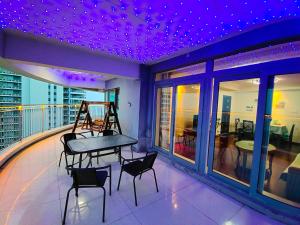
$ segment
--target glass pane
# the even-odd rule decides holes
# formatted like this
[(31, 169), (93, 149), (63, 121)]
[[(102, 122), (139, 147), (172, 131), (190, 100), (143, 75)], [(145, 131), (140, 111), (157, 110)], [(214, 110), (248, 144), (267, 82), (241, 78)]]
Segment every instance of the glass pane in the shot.
[(156, 74), (155, 79), (156, 81), (175, 78), (182, 77), (199, 74), (204, 73), (205, 73), (206, 69), (206, 63), (200, 63), (198, 64), (197, 64), (177, 69)]
[(176, 106), (174, 138), (174, 155), (175, 155), (188, 161), (194, 163), (195, 161), (195, 155), (197, 134), (198, 116), (199, 103), (200, 91), (200, 84), (193, 84), (191, 85), (183, 85), (177, 86), (176, 102)]
[(268, 102), (266, 110), (266, 114), (271, 114), (271, 116), (265, 116), (265, 135), (262, 142), (272, 146), (273, 151), (268, 150), (268, 155), (266, 150), (262, 148), (264, 164), (261, 168), (260, 185), (266, 194), (300, 207), (300, 128), (300, 106), (299, 102), (300, 96), (300, 74), (293, 74), (295, 75), (275, 76), (274, 81), (274, 89), (271, 84), (268, 90)]
[(157, 91), (157, 96), (156, 103), (157, 101), (156, 112), (156, 128), (155, 141), (155, 145), (162, 148), (166, 150), (169, 150), (170, 142), (170, 128), (171, 122), (172, 100), (172, 87), (166, 87), (162, 88), (158, 88)]
[(218, 102), (214, 150), (214, 156), (213, 167), (214, 171), (231, 178), (244, 183), (249, 184), (251, 170), (255, 128), (258, 96), (259, 84), (260, 79), (247, 79), (245, 80), (241, 80), (222, 82), (219, 85)]
[(256, 64), (278, 60), (299, 57), (300, 55), (300, 41), (295, 42), (287, 43), (271, 46), (269, 46), (264, 48), (246, 52), (241, 53), (214, 60), (214, 71), (222, 70), (232, 68), (242, 67), (243, 66)]

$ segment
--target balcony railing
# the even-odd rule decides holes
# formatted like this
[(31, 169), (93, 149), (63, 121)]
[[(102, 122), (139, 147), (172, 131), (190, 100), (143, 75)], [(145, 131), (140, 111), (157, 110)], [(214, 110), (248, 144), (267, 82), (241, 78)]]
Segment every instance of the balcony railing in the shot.
[[(71, 124), (75, 122), (75, 119), (80, 107), (80, 104), (69, 105), (61, 104), (45, 104), (43, 105), (27, 105), (5, 106), (0, 106), (0, 130), (4, 132), (0, 132), (0, 151), (10, 145), (32, 135), (33, 135), (56, 128)], [(104, 105), (90, 105), (89, 110), (92, 117), (94, 119), (104, 118), (105, 110)]]

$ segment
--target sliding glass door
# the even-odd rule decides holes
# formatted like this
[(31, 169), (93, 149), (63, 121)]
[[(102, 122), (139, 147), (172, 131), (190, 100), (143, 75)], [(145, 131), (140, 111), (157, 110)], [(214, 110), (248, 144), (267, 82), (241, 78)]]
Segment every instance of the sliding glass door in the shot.
[(211, 171), (220, 175), (247, 185), (249, 185), (252, 168), (252, 160), (255, 141), (254, 139), (255, 131), (258, 101), (258, 94), (260, 83), (260, 78), (252, 78), (250, 79), (231, 80), (229, 79), (216, 80), (214, 95), (214, 103), (213, 116), (215, 121), (211, 144), (213, 146), (211, 149), (212, 154), (211, 161)]
[(191, 163), (195, 164), (196, 150), (197, 140), (199, 111), (200, 91), (200, 83), (193, 84), (184, 84), (176, 86), (176, 104), (175, 113), (174, 130), (173, 155)]
[[(300, 134), (299, 130), (300, 126), (300, 74), (291, 74), (287, 75), (271, 76), (269, 77), (266, 106), (264, 121), (264, 132), (263, 137), (262, 152), (259, 181), (259, 192), (276, 199), (300, 207)], [(270, 148), (266, 149), (265, 146), (273, 146)]]
[(203, 90), (202, 85), (202, 79), (196, 76), (195, 79), (187, 78), (178, 79), (156, 87), (155, 111), (156, 115), (155, 126), (155, 133), (154, 146), (161, 151), (167, 153), (171, 159), (195, 169), (198, 167), (198, 161), (197, 159), (199, 155), (200, 137), (199, 133), (201, 129), (201, 109)]

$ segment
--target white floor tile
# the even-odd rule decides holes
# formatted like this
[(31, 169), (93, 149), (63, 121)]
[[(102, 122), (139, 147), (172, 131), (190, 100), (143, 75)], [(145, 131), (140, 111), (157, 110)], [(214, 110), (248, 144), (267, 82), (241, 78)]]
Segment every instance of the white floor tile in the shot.
[(216, 223), (203, 214), (198, 210), (190, 204), (183, 199), (179, 197), (175, 194), (172, 194), (172, 196), (157, 201), (149, 205), (134, 212), (134, 214), (143, 225), (153, 225), (157, 224), (162, 225), (181, 225), (185, 224), (192, 225), (215, 225)]
[[(150, 171), (143, 175), (141, 180), (136, 179), (138, 206), (137, 208), (134, 203), (133, 177), (123, 172), (120, 191), (117, 191), (117, 187), (120, 170), (120, 166), (117, 155), (110, 155), (101, 158), (98, 165), (96, 159), (92, 160), (95, 166), (112, 165), (112, 197), (108, 193), (108, 182), (105, 186), (107, 191), (106, 208), (106, 224), (117, 225), (198, 225), (222, 224), (245, 225), (251, 224), (268, 225), (278, 225), (281, 224), (253, 210), (248, 208), (203, 184), (185, 173), (173, 167), (166, 159), (161, 160), (159, 156), (154, 165), (156, 172), (159, 189), (158, 194), (156, 191), (153, 173)], [(72, 179), (65, 171), (65, 161), (63, 157), (60, 169), (58, 166), (58, 162), (62, 146), (59, 140), (60, 135), (56, 135), (31, 146), (9, 162), (0, 173), (0, 224), (11, 225), (56, 225), (61, 223), (67, 191), (72, 186)], [(78, 200), (73, 192), (71, 192), (66, 224), (79, 224), (83, 225), (102, 224), (102, 198), (103, 194), (101, 189), (80, 189)], [(131, 151), (125, 147), (121, 152), (124, 157), (131, 158)], [(142, 157), (145, 153), (135, 153), (133, 157)]]

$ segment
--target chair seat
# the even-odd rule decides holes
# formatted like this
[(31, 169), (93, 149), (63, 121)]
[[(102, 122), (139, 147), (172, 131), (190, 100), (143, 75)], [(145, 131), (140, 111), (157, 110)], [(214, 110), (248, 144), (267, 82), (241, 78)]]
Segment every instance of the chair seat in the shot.
[(133, 176), (137, 176), (141, 172), (143, 171), (143, 165), (142, 161), (138, 160), (136, 161), (134, 161), (127, 164), (123, 166), (123, 170)]

